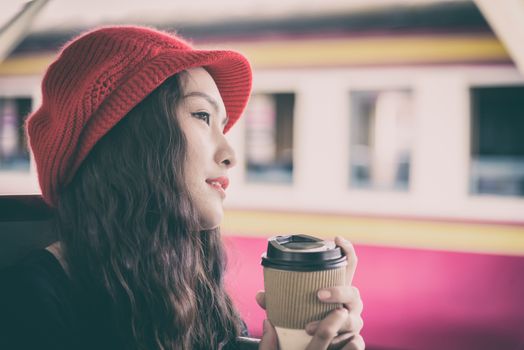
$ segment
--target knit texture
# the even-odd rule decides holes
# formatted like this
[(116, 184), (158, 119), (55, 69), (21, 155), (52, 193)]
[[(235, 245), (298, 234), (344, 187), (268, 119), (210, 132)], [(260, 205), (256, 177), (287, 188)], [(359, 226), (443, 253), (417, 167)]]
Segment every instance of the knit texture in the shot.
[(79, 36), (66, 45), (57, 58), (49, 67), (42, 82), (42, 106), (28, 118), (26, 127), (30, 145), (34, 155), (43, 199), (52, 206), (56, 206), (60, 192), (71, 180), (82, 162), (96, 143), (135, 106), (168, 78), (181, 71), (195, 67), (204, 67), (214, 79), (225, 105), (229, 120), (225, 128), (226, 133), (238, 119), (246, 106), (250, 94), (252, 81), (250, 65), (245, 57), (236, 52), (217, 50), (211, 51), (194, 49), (185, 41), (175, 35), (144, 27), (118, 26), (98, 29)]

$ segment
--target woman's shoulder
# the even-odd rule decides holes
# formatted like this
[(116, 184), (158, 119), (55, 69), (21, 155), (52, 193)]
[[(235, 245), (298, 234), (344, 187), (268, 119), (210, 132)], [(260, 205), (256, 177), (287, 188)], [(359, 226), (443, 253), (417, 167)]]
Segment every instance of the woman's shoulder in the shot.
[(26, 312), (29, 314), (35, 314), (41, 311), (46, 311), (59, 309), (63, 312), (69, 311), (72, 294), (70, 281), (65, 270), (55, 254), (47, 249), (34, 250), (16, 264), (9, 267), (0, 272), (0, 305), (4, 306), (3, 310), (11, 310), (17, 313)]
[(19, 293), (25, 291), (33, 294), (36, 292), (58, 292), (59, 290), (68, 289), (70, 285), (69, 279), (62, 265), (54, 254), (47, 249), (40, 249), (31, 252), (21, 260), (15, 264), (6, 268), (0, 272), (0, 280), (3, 292), (18, 290)]
[[(0, 272), (0, 327), (0, 345), (8, 345), (12, 348), (30, 348), (27, 344), (36, 345), (40, 348), (47, 348), (45, 344), (51, 346), (52, 343), (47, 343), (54, 337), (63, 338), (63, 334), (68, 331), (72, 313), (71, 294), (71, 286), (68, 278), (61, 265), (52, 253), (47, 250), (43, 249), (32, 252), (16, 264), (5, 269)], [(27, 347), (22, 345), (26, 343)]]

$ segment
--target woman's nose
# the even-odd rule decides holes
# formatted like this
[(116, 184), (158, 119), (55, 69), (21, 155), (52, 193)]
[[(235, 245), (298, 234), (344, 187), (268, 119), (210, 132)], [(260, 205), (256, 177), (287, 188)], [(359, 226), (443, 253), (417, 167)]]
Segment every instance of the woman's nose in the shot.
[(225, 165), (227, 169), (231, 168), (236, 165), (236, 161), (237, 163), (235, 152), (223, 134), (220, 137), (220, 145), (216, 155), (216, 159), (217, 163), (221, 165)]

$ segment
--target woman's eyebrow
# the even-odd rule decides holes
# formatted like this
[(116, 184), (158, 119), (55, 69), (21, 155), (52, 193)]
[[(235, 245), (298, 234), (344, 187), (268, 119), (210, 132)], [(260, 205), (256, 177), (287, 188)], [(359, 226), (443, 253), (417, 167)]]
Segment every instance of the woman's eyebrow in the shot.
[[(219, 112), (219, 106), (217, 101), (211, 96), (205, 93), (197, 91), (196, 91), (185, 94), (182, 98), (184, 99), (190, 97), (199, 97), (203, 98), (211, 104), (215, 110), (215, 112)], [(227, 125), (229, 118), (227, 115), (222, 122), (223, 126)]]

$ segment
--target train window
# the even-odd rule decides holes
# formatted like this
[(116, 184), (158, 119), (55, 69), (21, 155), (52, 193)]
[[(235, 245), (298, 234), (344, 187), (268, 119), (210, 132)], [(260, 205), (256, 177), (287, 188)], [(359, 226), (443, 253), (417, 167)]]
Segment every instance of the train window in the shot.
[(0, 97), (0, 172), (13, 171), (25, 171), (29, 172), (29, 154), (26, 145), (26, 140), (23, 127), (26, 116), (30, 113), (32, 101), (31, 98), (4, 98)]
[(293, 120), (295, 97), (295, 93), (277, 93), (273, 94), (254, 94), (251, 98), (245, 113), (246, 123), (246, 174), (248, 182), (277, 183), (287, 184), (292, 182), (293, 166)]
[(473, 194), (489, 194), (515, 196), (524, 196), (524, 86), (507, 86), (505, 87), (477, 87), (471, 89), (472, 114), (471, 119), (471, 152), (470, 175), (470, 189)]
[(412, 113), (412, 93), (407, 90), (385, 90), (383, 91), (355, 91), (351, 93), (350, 152), (350, 186), (354, 188), (405, 191), (409, 189), (410, 169), (414, 119)]

